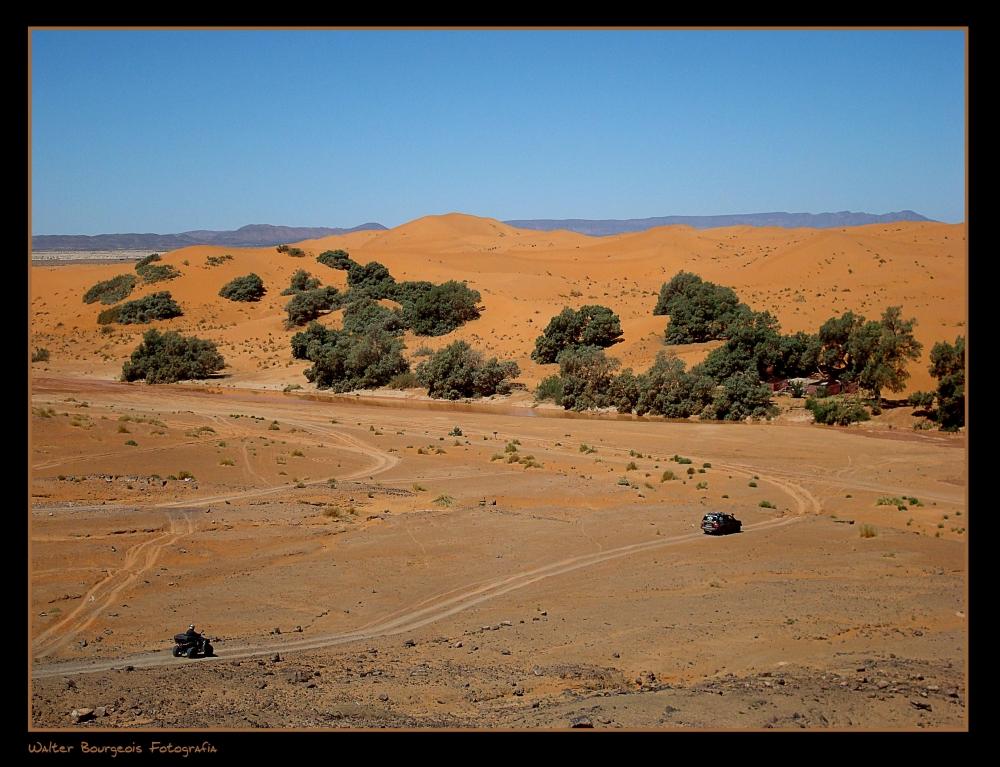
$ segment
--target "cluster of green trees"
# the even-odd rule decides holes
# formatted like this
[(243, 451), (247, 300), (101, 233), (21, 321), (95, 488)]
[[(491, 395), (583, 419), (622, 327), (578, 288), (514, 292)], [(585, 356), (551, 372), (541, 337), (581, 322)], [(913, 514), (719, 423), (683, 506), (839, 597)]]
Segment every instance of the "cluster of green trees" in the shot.
[(105, 325), (115, 322), (122, 325), (133, 324), (147, 324), (153, 321), (167, 319), (182, 315), (181, 307), (173, 300), (170, 291), (162, 291), (112, 307), (100, 313), (97, 320), (99, 324)]
[(354, 261), (347, 252), (338, 249), (324, 252), (317, 257), (317, 261), (331, 268), (347, 272), (348, 290), (339, 297), (339, 306), (346, 306), (361, 301), (375, 302), (386, 298), (401, 304), (402, 330), (409, 329), (422, 336), (439, 336), (448, 334), (465, 323), (479, 318), (481, 294), (463, 283), (450, 281), (438, 285), (425, 281), (412, 281), (396, 282), (384, 264), (373, 261), (363, 265)]
[(135, 276), (130, 274), (124, 274), (105, 281), (100, 281), (85, 292), (82, 299), (87, 305), (97, 302), (108, 305), (122, 301), (130, 295), (135, 286), (137, 281)]
[(942, 431), (955, 431), (965, 424), (965, 336), (958, 336), (954, 344), (943, 342), (936, 343), (931, 351), (928, 372), (938, 380), (938, 386), (934, 392), (916, 392), (910, 396), (910, 402), (915, 406), (925, 408), (931, 419), (939, 424)]
[(213, 341), (183, 336), (175, 331), (161, 333), (153, 328), (143, 334), (143, 340), (122, 367), (121, 381), (145, 380), (147, 384), (170, 383), (191, 379), (204, 379), (225, 367), (225, 361)]
[(331, 389), (337, 392), (376, 388), (388, 384), (395, 376), (409, 372), (409, 364), (403, 355), (404, 344), (398, 337), (376, 330), (363, 333), (355, 333), (345, 330), (329, 329), (314, 321), (306, 330), (295, 334), (290, 341), (294, 358), (311, 361), (313, 365), (304, 372), (305, 377), (322, 389)]
[(511, 390), (511, 381), (521, 374), (517, 364), (512, 361), (499, 362), (496, 357), (486, 359), (480, 351), (473, 349), (465, 340), (459, 340), (443, 348), (418, 364), (414, 373), (420, 384), (428, 387), (428, 396), (454, 400), (466, 397), (484, 397), (496, 394), (508, 394)]
[(560, 354), (568, 350), (585, 347), (606, 348), (621, 341), (622, 333), (619, 317), (606, 307), (598, 305), (586, 305), (577, 310), (566, 306), (559, 314), (552, 318), (542, 334), (536, 339), (535, 348), (531, 354), (531, 359), (543, 365), (557, 362)]
[(235, 302), (253, 302), (258, 301), (266, 294), (266, 289), (262, 280), (259, 276), (252, 272), (248, 275), (235, 278), (220, 288), (219, 296)]
[(172, 279), (180, 276), (180, 272), (175, 269), (172, 265), (154, 263), (162, 260), (160, 254), (154, 253), (137, 262), (135, 266), (135, 270), (146, 284)]
[(302, 269), (298, 269), (292, 276), (289, 287), (282, 291), (280, 295), (294, 295), (298, 293), (317, 289), (322, 285), (321, 280), (313, 277), (310, 273)]
[[(909, 376), (906, 365), (920, 356), (922, 346), (912, 335), (917, 320), (902, 318), (902, 307), (888, 307), (877, 321), (849, 312), (824, 322), (818, 333), (781, 334), (780, 323), (768, 312), (757, 312), (739, 300), (731, 289), (714, 285), (691, 273), (681, 272), (662, 287), (654, 313), (671, 316), (665, 338), (674, 344), (721, 340), (725, 342), (689, 371), (676, 356), (661, 352), (650, 369), (637, 375), (629, 368), (619, 372), (620, 360), (607, 356), (602, 348), (618, 340), (620, 333), (601, 332), (601, 343), (587, 343), (587, 321), (593, 316), (600, 316), (599, 328), (614, 329), (618, 318), (603, 307), (584, 307), (577, 313), (565, 308), (537, 340), (533, 360), (559, 363), (559, 374), (544, 379), (535, 394), (539, 400), (551, 400), (572, 411), (614, 407), (618, 412), (726, 420), (769, 418), (777, 412), (765, 379), (805, 376), (815, 372), (852, 383), (871, 393), (877, 408), (884, 391), (901, 392)], [(956, 411), (954, 392), (964, 385), (964, 357), (939, 345), (941, 380), (948, 378), (940, 400)], [(860, 404), (811, 403), (809, 407), (819, 423), (845, 423), (870, 417)]]

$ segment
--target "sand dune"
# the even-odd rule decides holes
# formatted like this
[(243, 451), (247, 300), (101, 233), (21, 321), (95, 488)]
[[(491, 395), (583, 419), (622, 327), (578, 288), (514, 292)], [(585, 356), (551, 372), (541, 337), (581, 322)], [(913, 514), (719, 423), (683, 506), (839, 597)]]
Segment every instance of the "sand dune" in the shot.
[[(180, 269), (181, 278), (137, 289), (132, 297), (168, 289), (184, 308), (185, 316), (157, 324), (217, 340), (232, 367), (232, 382), (247, 385), (306, 384), (299, 373), (306, 365), (292, 360), (282, 320), (286, 298), (279, 295), (296, 269), (305, 268), (328, 284), (346, 287), (346, 274), (315, 263), (314, 256), (327, 249), (344, 248), (359, 262), (380, 261), (400, 280), (464, 280), (483, 295), (483, 318), (439, 339), (406, 337), (410, 352), (423, 345), (437, 348), (461, 337), (490, 355), (516, 360), (523, 370), (522, 381), (531, 385), (556, 367), (535, 365), (528, 359), (536, 337), (561, 307), (597, 303), (609, 306), (621, 316), (625, 339), (612, 352), (634, 370), (646, 369), (660, 349), (667, 318), (651, 316), (661, 284), (681, 269), (698, 273), (705, 279), (730, 286), (754, 309), (775, 313), (786, 332), (815, 331), (822, 321), (847, 309), (876, 319), (887, 306), (902, 304), (905, 315), (918, 318), (917, 337), (925, 346), (924, 359), (911, 368), (910, 390), (931, 388), (925, 360), (933, 343), (963, 334), (966, 311), (966, 226), (918, 222), (824, 230), (738, 227), (699, 231), (687, 226), (662, 227), (638, 233), (595, 238), (564, 231), (519, 230), (495, 220), (459, 214), (425, 217), (384, 232), (366, 231), (296, 243), (308, 256), (299, 259), (268, 249), (239, 249), (205, 246), (184, 248), (164, 255), (164, 261)], [(117, 329), (109, 336), (98, 336), (97, 315), (104, 306), (83, 304), (79, 297), (93, 283), (130, 270), (126, 265), (31, 267), (32, 344), (51, 349), (50, 370), (113, 378), (144, 328)], [(253, 271), (263, 278), (269, 293), (259, 304), (234, 304), (217, 296), (219, 288), (234, 277)], [(689, 365), (701, 359), (711, 345), (677, 349)], [(206, 267), (206, 257), (228, 254), (234, 258), (217, 267)]]

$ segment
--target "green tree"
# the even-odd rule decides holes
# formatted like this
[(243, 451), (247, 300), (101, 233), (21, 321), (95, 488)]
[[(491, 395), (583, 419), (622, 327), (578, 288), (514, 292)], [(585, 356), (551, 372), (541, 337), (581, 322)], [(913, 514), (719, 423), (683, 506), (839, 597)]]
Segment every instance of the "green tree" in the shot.
[(741, 305), (736, 294), (732, 289), (704, 281), (697, 274), (681, 271), (667, 283), (663, 283), (653, 315), (669, 315), (670, 321), (665, 331), (665, 344), (685, 344), (702, 342), (726, 337), (729, 325), (736, 319), (737, 311)]
[(612, 384), (615, 378), (615, 371), (622, 365), (617, 358), (607, 356), (602, 348), (591, 346), (570, 346), (562, 351), (556, 360), (560, 366), (560, 377), (562, 381), (561, 405), (567, 410), (582, 411), (610, 407), (612, 403)]
[(877, 405), (881, 405), (881, 391), (902, 392), (905, 388), (905, 382), (911, 376), (906, 369), (908, 362), (919, 359), (923, 346), (914, 337), (912, 331), (918, 321), (913, 318), (904, 321), (901, 315), (901, 305), (885, 309), (880, 323), (868, 323), (861, 329), (859, 346), (870, 352), (865, 365), (858, 377), (859, 385), (872, 392)]
[(930, 353), (929, 373), (939, 381), (935, 392), (916, 392), (909, 396), (910, 403), (920, 407), (931, 408), (937, 399), (937, 408), (931, 412), (931, 417), (940, 424), (943, 431), (955, 431), (965, 424), (965, 338), (959, 335), (953, 345), (946, 342), (936, 343)]
[(294, 295), (302, 292), (316, 290), (321, 286), (321, 281), (317, 278), (312, 277), (308, 271), (300, 269), (295, 272), (291, 278), (289, 287), (282, 291), (280, 295)]
[(727, 328), (727, 338), (723, 345), (711, 351), (699, 368), (699, 373), (707, 374), (720, 384), (737, 373), (752, 372), (759, 379), (767, 378), (782, 361), (783, 341), (778, 320), (767, 312), (755, 312), (743, 305), (735, 318)]
[(324, 251), (317, 257), (317, 261), (331, 268), (346, 271), (357, 264), (350, 257), (348, 253), (341, 249)]
[(154, 328), (143, 334), (143, 339), (123, 366), (121, 380), (126, 381), (145, 380), (147, 384), (172, 383), (182, 380), (206, 378), (224, 367), (225, 361), (213, 341), (183, 336), (175, 331), (159, 332)]
[(438, 351), (418, 365), (415, 372), (419, 381), (428, 388), (428, 395), (435, 398), (455, 399), (478, 396), (482, 397), (510, 392), (509, 381), (520, 375), (519, 367), (513, 361), (499, 362), (495, 357), (487, 360), (481, 352), (474, 349), (464, 340), (458, 340)]
[(606, 348), (621, 341), (623, 334), (620, 323), (620, 318), (608, 308), (600, 305), (584, 305), (578, 311), (566, 306), (559, 314), (552, 318), (542, 334), (537, 338), (531, 359), (543, 364), (550, 364), (556, 362), (561, 352), (574, 347), (589, 347)]
[(404, 305), (404, 313), (410, 326), (417, 335), (426, 336), (441, 336), (451, 332), (465, 323), (479, 318), (481, 310), (478, 305), (481, 300), (481, 294), (463, 283), (454, 281), (449, 281), (442, 284), (434, 286), (421, 295), (409, 306)]
[(686, 372), (684, 362), (674, 354), (661, 351), (652, 366), (639, 377), (639, 395), (635, 409), (636, 414), (661, 415), (670, 418), (686, 418), (698, 414), (712, 401), (715, 390), (715, 382), (708, 376), (694, 371)]
[(343, 317), (343, 329), (355, 333), (364, 333), (376, 329), (394, 335), (402, 335), (406, 328), (406, 322), (401, 310), (387, 308), (372, 299), (361, 299), (349, 304), (344, 308)]
[(235, 302), (251, 302), (258, 301), (266, 292), (263, 282), (259, 276), (252, 272), (245, 276), (239, 276), (222, 286), (219, 292), (219, 296)]
[(755, 420), (762, 418), (771, 419), (779, 410), (770, 402), (771, 390), (751, 371), (746, 373), (737, 373), (724, 380), (722, 387), (714, 392), (712, 403), (701, 412), (700, 418), (734, 421), (740, 421), (749, 417)]
[(342, 330), (324, 328), (320, 323), (313, 322), (306, 331), (297, 333), (290, 339), (294, 357), (311, 361), (313, 365), (304, 372), (306, 379), (321, 389), (331, 389), (336, 392), (345, 392), (360, 389), (371, 389), (386, 385), (397, 376), (409, 372), (409, 365), (402, 353), (405, 347), (401, 339), (376, 330), (363, 334), (357, 334)]
[(331, 286), (296, 293), (285, 307), (287, 314), (286, 329), (313, 321), (322, 314), (338, 307), (340, 302), (340, 294), (338, 289)]

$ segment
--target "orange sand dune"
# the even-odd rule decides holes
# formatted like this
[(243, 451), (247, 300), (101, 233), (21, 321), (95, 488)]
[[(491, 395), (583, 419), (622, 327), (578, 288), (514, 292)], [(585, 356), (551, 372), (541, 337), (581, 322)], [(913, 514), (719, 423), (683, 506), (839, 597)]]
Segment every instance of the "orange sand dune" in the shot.
[[(905, 315), (918, 318), (917, 337), (925, 346), (923, 359), (911, 367), (910, 390), (934, 387), (925, 367), (931, 345), (966, 333), (966, 225), (910, 222), (824, 230), (740, 227), (701, 230), (679, 225), (599, 238), (563, 231), (518, 230), (496, 220), (453, 213), (422, 218), (387, 231), (354, 233), (294, 243), (308, 254), (300, 259), (268, 249), (230, 249), (212, 246), (189, 247), (163, 255), (163, 260), (183, 272), (179, 279), (137, 289), (132, 297), (168, 289), (184, 309), (184, 316), (155, 325), (215, 339), (231, 367), (231, 384), (249, 386), (307, 385), (300, 372), (308, 365), (291, 359), (283, 308), (288, 299), (279, 295), (296, 269), (305, 268), (327, 284), (346, 287), (346, 274), (318, 264), (313, 258), (324, 250), (342, 248), (361, 264), (374, 260), (385, 264), (398, 280), (463, 280), (482, 294), (483, 317), (442, 338), (405, 338), (410, 353), (423, 345), (436, 349), (461, 337), (491, 356), (517, 360), (522, 370), (522, 381), (531, 385), (557, 369), (529, 361), (535, 338), (562, 307), (602, 303), (620, 314), (625, 340), (610, 351), (637, 371), (647, 368), (661, 349), (667, 318), (651, 316), (660, 286), (679, 270), (695, 271), (705, 279), (732, 287), (752, 308), (775, 313), (786, 332), (815, 331), (824, 320), (848, 310), (876, 319), (887, 306), (902, 304)], [(69, 374), (113, 379), (145, 328), (126, 326), (101, 336), (96, 319), (103, 306), (82, 304), (81, 295), (96, 282), (131, 270), (130, 265), (31, 267), (32, 345), (48, 348), (53, 358), (44, 366)], [(233, 277), (253, 272), (261, 276), (269, 294), (257, 304), (234, 304), (217, 296), (219, 288)], [(676, 349), (689, 365), (701, 360), (713, 344)], [(206, 257), (229, 254), (234, 258), (216, 267), (207, 266)]]

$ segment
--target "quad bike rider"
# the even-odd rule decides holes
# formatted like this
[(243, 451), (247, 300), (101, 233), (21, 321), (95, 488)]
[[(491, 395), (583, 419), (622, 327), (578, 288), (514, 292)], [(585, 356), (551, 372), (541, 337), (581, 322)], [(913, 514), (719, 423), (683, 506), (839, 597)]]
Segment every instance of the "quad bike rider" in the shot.
[(174, 657), (179, 657), (183, 655), (189, 658), (195, 658), (200, 653), (206, 657), (214, 656), (214, 650), (207, 637), (195, 631), (194, 624), (191, 624), (186, 632), (177, 634), (174, 637), (175, 645), (172, 651)]

